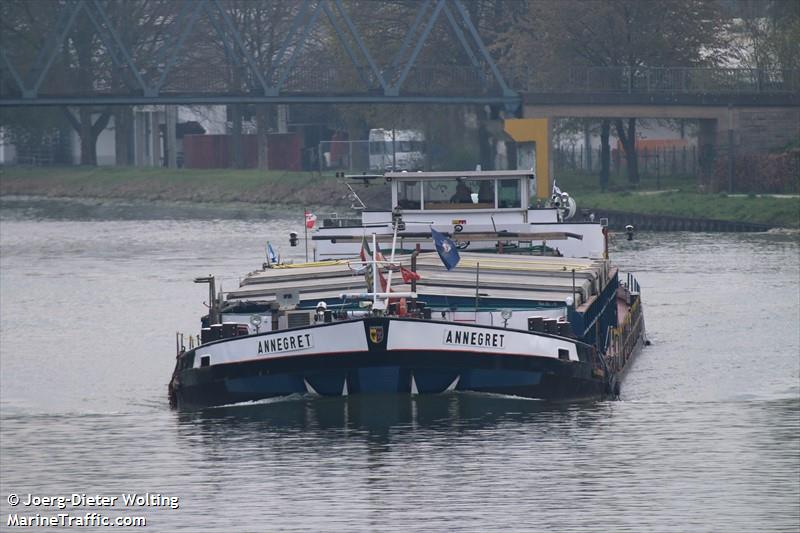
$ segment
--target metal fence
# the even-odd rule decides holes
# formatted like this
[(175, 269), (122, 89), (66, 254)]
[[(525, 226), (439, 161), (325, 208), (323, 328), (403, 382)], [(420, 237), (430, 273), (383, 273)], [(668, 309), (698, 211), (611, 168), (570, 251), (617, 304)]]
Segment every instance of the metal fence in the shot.
[(14, 164), (28, 166), (48, 166), (69, 164), (73, 163), (69, 145), (69, 139), (62, 136), (61, 131), (54, 130), (40, 135), (31, 135), (21, 134), (12, 139), (7, 139), (7, 142), (15, 147), (15, 154), (12, 161), (6, 161), (6, 164)]
[[(400, 151), (401, 141), (397, 142), (396, 154), (393, 148), (388, 148), (384, 151), (370, 154), (370, 141), (364, 140), (354, 140), (352, 141), (324, 141), (319, 143), (318, 148), (320, 172), (335, 170), (340, 170), (350, 172), (362, 172), (366, 171), (383, 172), (394, 168), (401, 169), (408, 169), (404, 166), (408, 163), (407, 154)], [(381, 142), (375, 143), (381, 146), (392, 145), (392, 143)]]
[(320, 142), (318, 147), (319, 161), (319, 168), (320, 172), (335, 170), (340, 170), (350, 172), (360, 172), (370, 169), (369, 145), (369, 141), (363, 140), (356, 140), (354, 141), (326, 141)]
[[(696, 146), (692, 146), (651, 148), (645, 147), (637, 149), (637, 161), (640, 175), (658, 178), (664, 176), (692, 176), (697, 177), (700, 171), (698, 150)], [(571, 170), (587, 172), (599, 172), (601, 163), (600, 149), (593, 149), (588, 153), (582, 145), (567, 147), (555, 147), (553, 151), (554, 161), (554, 169), (559, 170)], [(618, 176), (622, 174), (626, 165), (625, 154), (617, 149), (612, 149), (611, 154), (611, 173)]]

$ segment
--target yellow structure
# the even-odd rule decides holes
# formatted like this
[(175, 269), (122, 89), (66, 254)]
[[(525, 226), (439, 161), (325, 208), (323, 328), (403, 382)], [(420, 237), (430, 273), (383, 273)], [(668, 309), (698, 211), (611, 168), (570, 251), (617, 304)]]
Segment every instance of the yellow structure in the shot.
[(534, 143), (535, 157), (536, 192), (537, 198), (550, 199), (552, 187), (551, 156), (551, 135), (550, 118), (525, 118), (523, 119), (504, 119), (504, 131), (517, 143)]

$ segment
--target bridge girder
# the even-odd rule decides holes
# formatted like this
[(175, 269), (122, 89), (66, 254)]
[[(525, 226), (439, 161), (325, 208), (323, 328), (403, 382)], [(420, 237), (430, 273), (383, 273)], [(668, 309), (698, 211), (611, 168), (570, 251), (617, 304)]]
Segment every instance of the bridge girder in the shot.
[[(510, 88), (488, 51), (461, 0), (426, 0), (418, 4), (414, 20), (388, 65), (381, 68), (342, 0), (303, 0), (294, 11), (289, 28), (268, 67), (259, 63), (256, 53), (248, 47), (248, 36), (232, 21), (237, 12), (226, 7), (221, 0), (186, 0), (164, 22), (160, 46), (151, 51), (148, 65), (144, 64), (114, 25), (103, 0), (67, 0), (53, 5), (63, 7), (27, 71), (22, 72), (12, 59), (22, 54), (0, 39), (0, 106), (264, 103), (450, 103), (501, 104), (514, 108), (520, 104), (519, 95)], [(207, 18), (215, 37), (224, 49), (225, 67), (240, 76), (246, 86), (210, 91), (171, 86), (167, 83), (176, 73), (179, 60), (186, 52), (187, 40), (197, 28), (199, 19)], [(110, 59), (110, 69), (91, 81), (92, 90), (51, 91), (42, 86), (80, 17), (86, 19)], [(312, 31), (323, 17), (333, 30), (327, 38), (339, 41), (350, 64), (314, 73), (317, 77), (342, 75), (353, 70), (361, 83), (359, 88), (346, 79), (346, 90), (310, 90), (301, 83), (320, 80), (302, 79), (300, 83), (288, 83), (291, 75), (298, 79), (297, 66)], [(451, 29), (470, 64), (430, 70), (427, 74), (432, 80), (439, 73), (450, 73), (452, 85), (437, 91), (432, 85), (409, 87), (409, 76), (413, 72), (424, 77), (426, 67), (418, 64), (419, 55), (439, 19)], [(465, 78), (475, 82), (466, 87), (456, 85)], [(116, 86), (106, 78), (117, 79)]]

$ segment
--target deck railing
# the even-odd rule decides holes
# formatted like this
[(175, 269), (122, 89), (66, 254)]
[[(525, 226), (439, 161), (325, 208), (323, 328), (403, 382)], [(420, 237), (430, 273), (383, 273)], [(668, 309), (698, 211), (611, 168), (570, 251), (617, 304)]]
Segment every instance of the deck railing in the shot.
[(616, 373), (622, 370), (635, 349), (643, 334), (644, 323), (639, 294), (631, 294), (633, 301), (628, 314), (622, 321), (619, 326), (609, 328), (609, 334), (607, 338), (606, 351), (606, 361), (611, 371)]

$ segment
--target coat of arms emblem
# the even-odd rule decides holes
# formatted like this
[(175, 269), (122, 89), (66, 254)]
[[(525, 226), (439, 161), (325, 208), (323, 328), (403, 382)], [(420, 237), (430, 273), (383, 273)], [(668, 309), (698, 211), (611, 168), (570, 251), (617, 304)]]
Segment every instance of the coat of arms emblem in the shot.
[(371, 326), (369, 329), (369, 337), (371, 342), (376, 344), (381, 343), (384, 337), (384, 330), (383, 326)]

